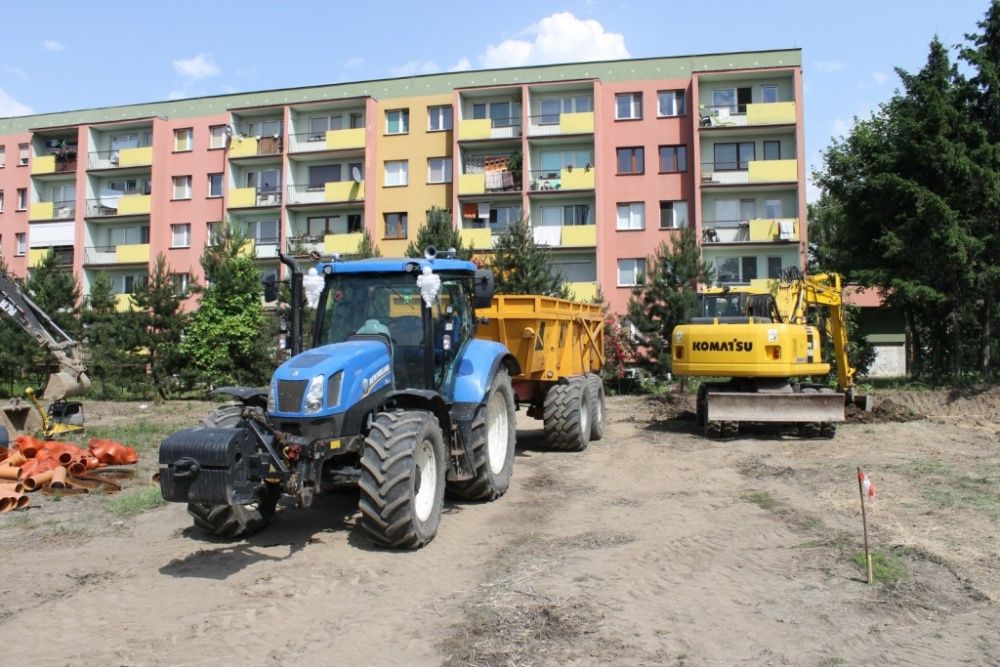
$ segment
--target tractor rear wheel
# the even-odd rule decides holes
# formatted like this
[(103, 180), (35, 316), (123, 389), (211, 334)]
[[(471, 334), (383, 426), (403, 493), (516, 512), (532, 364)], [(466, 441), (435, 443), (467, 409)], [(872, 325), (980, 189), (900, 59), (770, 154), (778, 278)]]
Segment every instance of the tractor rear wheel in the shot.
[(477, 407), (472, 419), (470, 448), (475, 476), (470, 480), (450, 482), (447, 489), (452, 494), (469, 500), (493, 500), (504, 494), (508, 488), (513, 469), (516, 443), (515, 402), (512, 386), (508, 372), (502, 369), (497, 372), (485, 401)]
[(590, 441), (598, 441), (602, 439), (605, 428), (605, 396), (603, 379), (597, 374), (587, 374), (585, 377), (589, 384), (591, 401), (591, 422)]
[(212, 536), (230, 539), (236, 539), (253, 535), (267, 526), (275, 514), (280, 492), (277, 488), (267, 485), (259, 488), (257, 501), (251, 504), (235, 506), (229, 505), (213, 505), (197, 503), (189, 503), (186, 510), (193, 518), (193, 522), (196, 527)]
[(552, 449), (562, 451), (584, 451), (589, 444), (591, 431), (591, 409), (590, 388), (588, 383), (571, 381), (551, 386), (545, 398), (543, 409), (543, 423), (546, 445)]
[(365, 441), (361, 460), (360, 491), (361, 526), (376, 545), (393, 548), (414, 549), (422, 547), (435, 537), (441, 516), (445, 486), (446, 451), (438, 421), (432, 413), (420, 410), (401, 410), (378, 414)]

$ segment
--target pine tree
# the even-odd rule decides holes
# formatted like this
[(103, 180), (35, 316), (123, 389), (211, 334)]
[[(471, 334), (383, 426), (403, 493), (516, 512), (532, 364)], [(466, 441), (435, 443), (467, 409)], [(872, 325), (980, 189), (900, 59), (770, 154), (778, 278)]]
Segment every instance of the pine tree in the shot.
[[(3, 396), (12, 396), (19, 393), (18, 385), (24, 384), (27, 379), (27, 373), (36, 345), (33, 339), (18, 325), (12, 319), (0, 314), (0, 390)], [(5, 261), (0, 256), (0, 272), (24, 291), (24, 281), (10, 274)], [(37, 378), (31, 384), (38, 386)]]
[(428, 213), (426, 222), (418, 231), (416, 239), (410, 242), (406, 250), (406, 257), (424, 257), (425, 250), (431, 246), (435, 247), (439, 252), (448, 250), (452, 248), (456, 249), (456, 257), (463, 259), (470, 259), (472, 255), (472, 249), (463, 246), (460, 234), (454, 227), (451, 215), (449, 211), (433, 206)]
[(377, 258), (382, 256), (379, 249), (367, 228), (362, 229), (362, 237), (356, 253), (350, 259), (362, 259)]
[(178, 387), (178, 378), (181, 371), (190, 362), (179, 351), (182, 334), (188, 318), (180, 309), (184, 297), (177, 294), (171, 272), (163, 253), (156, 257), (153, 270), (146, 280), (137, 286), (131, 298), (142, 315), (141, 320), (144, 328), (143, 347), (148, 351), (147, 362), (153, 389), (160, 398), (167, 399)]
[(548, 249), (535, 243), (531, 228), (526, 220), (520, 219), (499, 235), (494, 245), (494, 254), (490, 266), (494, 274), (496, 294), (538, 294), (563, 298), (568, 298), (568, 290), (564, 283), (560, 274), (554, 271), (550, 253)]
[[(51, 320), (70, 337), (79, 341), (81, 331), (79, 316), (80, 289), (79, 284), (71, 270), (61, 266), (53, 251), (49, 250), (37, 265), (30, 269), (28, 278), (24, 283), (24, 291)], [(49, 374), (58, 371), (58, 365), (47, 349), (28, 338), (26, 341), (28, 345), (26, 353), (20, 359), (29, 360), (29, 367), (38, 374), (32, 377), (33, 384), (43, 386)], [(19, 336), (26, 336), (23, 330)]]
[(123, 398), (142, 395), (146, 384), (145, 371), (146, 357), (138, 352), (146, 333), (143, 328), (144, 314), (135, 311), (117, 312), (116, 298), (110, 278), (106, 272), (100, 271), (90, 287), (90, 294), (81, 313), (81, 320), (83, 328), (83, 342), (88, 358), (87, 369), (89, 376), (96, 382), (91, 394), (105, 398)]
[(645, 347), (639, 350), (639, 359), (660, 377), (665, 377), (671, 368), (670, 339), (674, 327), (689, 320), (694, 310), (697, 283), (710, 283), (714, 278), (714, 269), (702, 259), (693, 227), (687, 227), (675, 236), (672, 243), (665, 240), (660, 244), (651, 258), (647, 258), (647, 269), (638, 287), (634, 289), (628, 305), (629, 319), (646, 338)]

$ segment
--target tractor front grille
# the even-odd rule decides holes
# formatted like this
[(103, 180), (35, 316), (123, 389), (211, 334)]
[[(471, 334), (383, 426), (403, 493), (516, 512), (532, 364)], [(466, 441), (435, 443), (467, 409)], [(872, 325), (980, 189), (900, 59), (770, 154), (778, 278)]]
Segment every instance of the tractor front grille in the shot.
[(299, 413), (302, 409), (302, 400), (307, 387), (307, 380), (278, 380), (277, 390), (278, 408), (278, 412), (289, 413)]

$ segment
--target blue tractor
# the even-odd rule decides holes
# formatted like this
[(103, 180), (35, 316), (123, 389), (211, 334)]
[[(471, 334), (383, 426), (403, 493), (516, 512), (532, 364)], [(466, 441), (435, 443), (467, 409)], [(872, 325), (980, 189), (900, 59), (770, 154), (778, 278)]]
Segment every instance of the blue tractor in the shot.
[(166, 501), (186, 503), (196, 526), (216, 536), (241, 537), (262, 529), (271, 519), (281, 496), (295, 498), (300, 506), (308, 506), (318, 492), (353, 484), (360, 489), (361, 528), (381, 547), (416, 549), (428, 543), (437, 533), (445, 491), (464, 499), (493, 500), (506, 492), (511, 477), (515, 450), (515, 399), (510, 380), (520, 372), (516, 358), (501, 343), (476, 339), (476, 308), (489, 307), (493, 294), (493, 275), (469, 262), (428, 251), (425, 258), (320, 261), (316, 269), (323, 280), (311, 349), (301, 351), (302, 271), (297, 261), (282, 254), (281, 260), (291, 268), (291, 358), (276, 369), (268, 389), (228, 388), (241, 403), (215, 412), (200, 426), (170, 435), (159, 450), (159, 482)]

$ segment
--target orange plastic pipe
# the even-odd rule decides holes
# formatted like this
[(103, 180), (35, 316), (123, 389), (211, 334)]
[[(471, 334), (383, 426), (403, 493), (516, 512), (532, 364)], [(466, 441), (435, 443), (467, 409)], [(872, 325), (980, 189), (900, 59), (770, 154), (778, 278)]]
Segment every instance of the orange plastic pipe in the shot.
[[(22, 493), (8, 493), (6, 494), (0, 494), (0, 512), (7, 511), (20, 508), (27, 504), (28, 501), (26, 496)], [(6, 509), (3, 508), (6, 504)]]
[(53, 468), (45, 472), (37, 472), (25, 478), (23, 482), (26, 490), (29, 491), (33, 491), (41, 488), (50, 482), (53, 478), (55, 472)]
[(11, 480), (15, 480), (19, 479), (20, 468), (11, 466), (4, 465), (0, 465), (0, 479)]
[(16, 506), (12, 509), (21, 509), (25, 507), (29, 504), (30, 500), (28, 496), (23, 494), (18, 497), (16, 501)]
[(7, 494), (20, 494), (24, 492), (23, 482), (0, 482), (0, 495)]
[(0, 496), (0, 513), (10, 511), (12, 502), (11, 498), (4, 496)]
[(52, 472), (52, 477), (49, 483), (50, 487), (54, 489), (62, 489), (66, 487), (67, 469), (62, 466), (57, 466)]
[(9, 454), (8, 458), (4, 462), (4, 463), (11, 466), (16, 467), (20, 466), (28, 460), (22, 452), (18, 451), (14, 451)]

